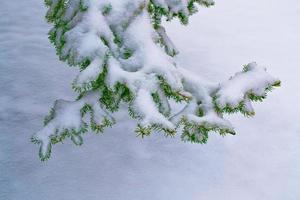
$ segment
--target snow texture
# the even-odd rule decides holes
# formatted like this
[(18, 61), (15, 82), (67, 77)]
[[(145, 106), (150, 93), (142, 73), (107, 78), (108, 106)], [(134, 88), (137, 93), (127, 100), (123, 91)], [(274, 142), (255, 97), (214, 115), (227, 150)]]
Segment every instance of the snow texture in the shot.
[[(282, 199), (295, 200), (300, 198), (298, 186), (300, 182), (299, 137), (300, 127), (298, 122), (300, 110), (298, 102), (299, 97), (299, 64), (300, 30), (298, 25), (300, 5), (298, 1), (291, 0), (283, 4), (280, 0), (268, 1), (217, 1), (215, 7), (208, 9), (201, 9), (199, 13), (193, 16), (188, 27), (183, 27), (177, 22), (165, 25), (168, 34), (180, 52), (177, 59), (177, 64), (186, 66), (195, 74), (199, 74), (212, 82), (223, 82), (229, 91), (238, 95), (225, 80), (240, 69), (240, 65), (252, 59), (268, 67), (268, 71), (280, 78), (283, 84), (281, 89), (271, 94), (263, 104), (254, 105), (257, 112), (255, 118), (245, 119), (235, 115), (228, 117), (236, 127), (238, 135), (224, 138), (211, 134), (207, 145), (193, 145), (181, 142), (179, 137), (166, 139), (158, 134), (141, 139), (132, 134), (135, 125), (127, 119), (127, 112), (117, 116), (118, 123), (99, 138), (86, 133), (84, 146), (76, 148), (68, 141), (54, 149), (55, 155), (46, 163), (41, 163), (36, 156), (36, 148), (28, 141), (32, 133), (41, 129), (41, 120), (57, 97), (70, 100), (76, 98), (68, 86), (78, 71), (58, 61), (53, 48), (49, 43), (46, 34), (50, 27), (44, 21), (45, 9), (42, 2), (34, 0), (22, 1), (3, 1), (0, 10), (0, 84), (2, 88), (0, 99), (0, 200), (27, 199), (58, 199), (72, 200), (91, 199), (156, 199), (160, 200), (169, 199)], [(66, 100), (57, 102), (57, 106), (71, 102)], [(80, 80), (94, 78), (88, 75)], [(81, 138), (73, 138), (79, 144)], [(232, 79), (239, 78), (238, 72)], [(94, 116), (96, 121), (101, 116)]]

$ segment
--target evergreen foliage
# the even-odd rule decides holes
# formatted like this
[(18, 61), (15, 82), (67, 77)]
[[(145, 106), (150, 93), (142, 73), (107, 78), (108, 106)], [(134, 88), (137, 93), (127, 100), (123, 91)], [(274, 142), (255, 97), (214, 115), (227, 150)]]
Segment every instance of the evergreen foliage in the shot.
[[(161, 23), (163, 19), (170, 20), (177, 17), (184, 26), (188, 23), (189, 16), (197, 12), (197, 5), (208, 7), (214, 5), (213, 0), (46, 0), (45, 2), (48, 7), (46, 18), (54, 26), (49, 33), (49, 38), (56, 48), (57, 54), (61, 60), (79, 68), (80, 72), (73, 82), (73, 88), (78, 94), (78, 98), (74, 101), (57, 100), (49, 114), (45, 119), (44, 128), (32, 136), (32, 142), (40, 145), (39, 157), (44, 161), (50, 157), (52, 146), (69, 137), (76, 145), (81, 145), (83, 141), (82, 135), (90, 130), (96, 133), (103, 132), (106, 127), (110, 127), (117, 122), (112, 115), (119, 110), (121, 105), (127, 105), (130, 116), (137, 121), (136, 133), (142, 137), (150, 135), (154, 131), (161, 131), (167, 136), (174, 136), (178, 131), (179, 127), (183, 127), (181, 140), (196, 143), (207, 143), (209, 132), (214, 131), (223, 136), (227, 134), (235, 134), (233, 127), (228, 120), (224, 119), (223, 114), (240, 112), (246, 116), (254, 116), (254, 111), (250, 102), (255, 101), (262, 101), (266, 96), (267, 92), (280, 85), (280, 81), (269, 75), (266, 70), (255, 63), (246, 64), (243, 70), (237, 73), (226, 82), (219, 84), (212, 84), (205, 81), (200, 77), (175, 64), (173, 59), (178, 53)], [(171, 99), (186, 106), (179, 112), (173, 115), (170, 104)]]

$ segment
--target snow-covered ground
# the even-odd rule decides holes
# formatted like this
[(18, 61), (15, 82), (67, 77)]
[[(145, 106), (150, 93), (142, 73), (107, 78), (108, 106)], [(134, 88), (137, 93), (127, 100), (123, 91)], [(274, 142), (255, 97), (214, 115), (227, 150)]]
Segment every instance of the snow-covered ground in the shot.
[(213, 200), (217, 199), (234, 200), (300, 200), (300, 122), (300, 107), (299, 103), (300, 95), (300, 3), (296, 0), (258, 0), (246, 1), (236, 0), (216, 1), (216, 6), (209, 9), (201, 9), (199, 13), (193, 16), (188, 27), (181, 26), (176, 22), (167, 25), (168, 31), (181, 53), (177, 61), (197, 73), (203, 74), (212, 81), (222, 81), (241, 69), (242, 65), (254, 60), (267, 67), (269, 72), (282, 80), (282, 87), (271, 93), (266, 101), (255, 105), (257, 116), (248, 119), (239, 115), (229, 116), (239, 135), (222, 138), (216, 134), (212, 134), (207, 145), (183, 143), (177, 138), (165, 138), (157, 133), (146, 139), (137, 138), (133, 131), (133, 124), (126, 115), (122, 116), (123, 121), (100, 136), (88, 134), (82, 147), (76, 147), (70, 142), (54, 147), (51, 159), (47, 162), (40, 162), (37, 155), (37, 147), (29, 142), (30, 135), (42, 128), (42, 120), (56, 98), (70, 99), (74, 97), (70, 84), (76, 73), (75, 69), (69, 67), (59, 61), (47, 38), (49, 27), (44, 20), (45, 8), (42, 0), (11, 0), (1, 2), (0, 13), (0, 182), (0, 200), (7, 200), (140, 200)]

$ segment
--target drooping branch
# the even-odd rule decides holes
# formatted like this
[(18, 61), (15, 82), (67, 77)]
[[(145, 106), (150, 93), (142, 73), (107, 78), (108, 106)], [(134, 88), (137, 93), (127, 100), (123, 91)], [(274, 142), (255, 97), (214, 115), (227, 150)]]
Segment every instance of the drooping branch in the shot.
[[(62, 141), (67, 137), (71, 138), (74, 143), (78, 145), (82, 144), (82, 134), (90, 129), (95, 132), (103, 132), (105, 127), (112, 126), (115, 122), (111, 114), (119, 109), (122, 102), (128, 105), (129, 115), (137, 121), (136, 132), (144, 137), (154, 131), (162, 131), (167, 135), (173, 135), (177, 132), (179, 127), (183, 127), (182, 140), (192, 142), (203, 143), (207, 141), (209, 131), (216, 131), (222, 135), (235, 133), (230, 122), (223, 117), (223, 113), (240, 112), (248, 116), (252, 116), (254, 112), (250, 101), (259, 101), (265, 98), (267, 92), (271, 90), (273, 86), (280, 86), (280, 81), (270, 76), (265, 69), (260, 67), (255, 63), (251, 63), (245, 66), (243, 71), (236, 74), (226, 82), (220, 84), (207, 82), (201, 77), (175, 64), (173, 58), (178, 52), (175, 46), (167, 35), (165, 30), (161, 23), (162, 18), (169, 20), (176, 17), (185, 25), (188, 21), (188, 17), (197, 11), (196, 4), (209, 7), (214, 4), (212, 0), (181, 0), (177, 1), (167, 0), (66, 0), (45, 0), (49, 9), (47, 15), (48, 22), (55, 24), (49, 34), (49, 38), (54, 45), (61, 60), (68, 62), (72, 66), (77, 66), (81, 69), (73, 84), (74, 90), (79, 93), (78, 99), (74, 101), (57, 100), (54, 106), (46, 120), (45, 127), (31, 138), (33, 142), (40, 144), (40, 156), (42, 160), (49, 159), (52, 145)], [(171, 99), (186, 105), (181, 111), (171, 117), (172, 109), (170, 103)]]

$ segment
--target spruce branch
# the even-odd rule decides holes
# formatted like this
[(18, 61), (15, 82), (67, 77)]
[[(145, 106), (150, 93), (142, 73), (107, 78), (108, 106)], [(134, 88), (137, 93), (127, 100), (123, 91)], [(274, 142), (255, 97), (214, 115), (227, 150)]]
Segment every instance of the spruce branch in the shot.
[[(79, 95), (75, 101), (57, 100), (44, 122), (44, 128), (32, 136), (31, 140), (40, 146), (39, 155), (42, 160), (47, 160), (50, 156), (54, 144), (63, 142), (66, 138), (70, 138), (75, 145), (83, 145), (83, 135), (90, 130), (96, 133), (103, 133), (106, 127), (110, 127), (117, 122), (113, 116), (120, 108), (121, 103), (127, 105), (129, 116), (137, 122), (136, 133), (142, 137), (147, 136), (156, 131), (162, 132), (167, 136), (173, 136), (182, 128), (181, 140), (196, 143), (206, 143), (210, 132), (216, 132), (223, 136), (227, 134), (235, 134), (234, 128), (229, 121), (224, 118), (223, 114), (240, 112), (246, 116), (254, 116), (254, 110), (251, 101), (262, 101), (273, 88), (280, 86), (280, 81), (267, 73), (266, 69), (253, 62), (245, 65), (242, 71), (237, 73), (228, 80), (222, 83), (210, 83), (200, 76), (187, 70), (183, 67), (176, 65), (174, 58), (179, 52), (169, 37), (161, 22), (178, 18), (182, 24), (186, 25), (190, 16), (198, 11), (197, 5), (209, 7), (215, 4), (212, 0), (105, 0), (46, 0), (45, 4), (49, 8), (45, 19), (54, 26), (49, 33), (49, 39), (53, 44), (60, 59), (72, 66), (78, 67), (80, 71), (72, 84), (73, 88)], [(184, 105), (183, 109), (176, 113), (172, 112), (171, 100)]]

